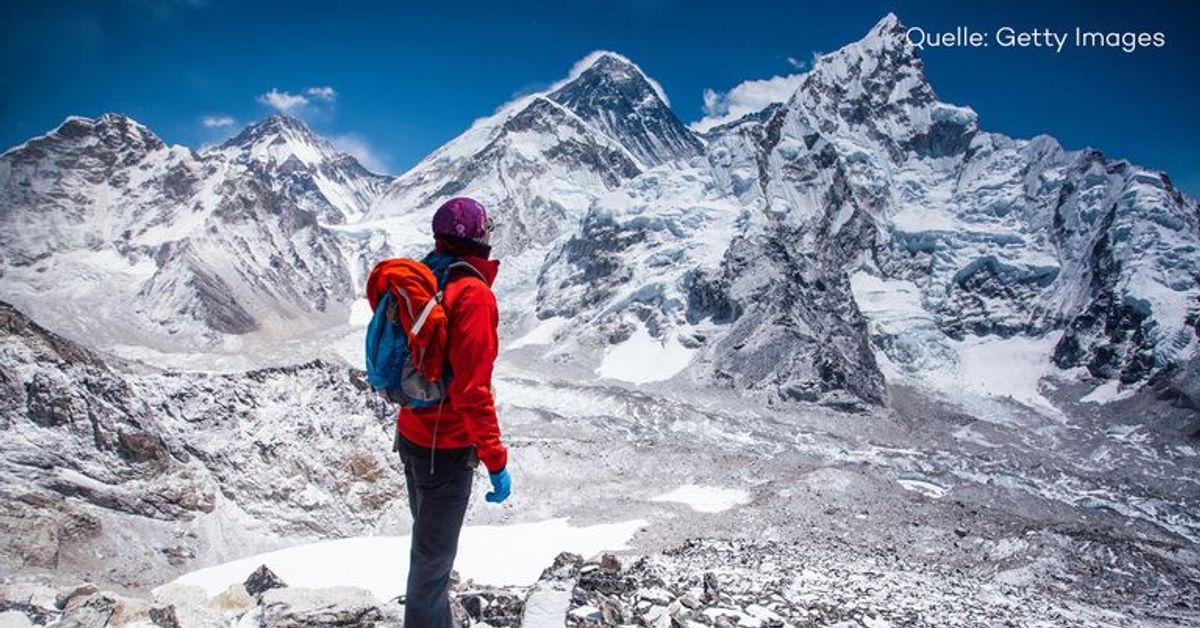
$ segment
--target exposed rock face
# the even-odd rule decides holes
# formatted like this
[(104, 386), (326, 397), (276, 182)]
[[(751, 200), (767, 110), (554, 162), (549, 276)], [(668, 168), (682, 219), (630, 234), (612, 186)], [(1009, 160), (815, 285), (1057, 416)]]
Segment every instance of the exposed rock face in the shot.
[(569, 83), (550, 93), (548, 97), (572, 112), (585, 122), (623, 145), (645, 166), (652, 167), (671, 161), (689, 158), (703, 153), (703, 143), (679, 121), (646, 76), (632, 63), (616, 54), (602, 52), (591, 64)]
[[(6, 569), (82, 574), (96, 568), (137, 580), (133, 586), (152, 584), (164, 573), (173, 573), (199, 553), (238, 551), (207, 546), (215, 539), (195, 533), (204, 526), (229, 526), (227, 542), (245, 533), (256, 521), (279, 534), (336, 535), (374, 530), (389, 510), (402, 506), (403, 485), (398, 462), (390, 454), (390, 409), (364, 386), (359, 373), (320, 363), (255, 371), (240, 375), (133, 373), (35, 325), (7, 304), (0, 307), (0, 380), (7, 390), (0, 405), (4, 465), (0, 469), (0, 549)], [(99, 555), (112, 551), (130, 564), (119, 570)], [(295, 394), (306, 397), (301, 411), (294, 400)], [(137, 537), (136, 545), (123, 542), (126, 533)]]

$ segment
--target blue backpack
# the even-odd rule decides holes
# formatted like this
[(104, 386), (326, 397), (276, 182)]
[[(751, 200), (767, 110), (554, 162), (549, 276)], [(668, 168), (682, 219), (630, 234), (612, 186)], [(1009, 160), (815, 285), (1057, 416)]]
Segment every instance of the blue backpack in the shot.
[[(401, 287), (390, 280), (376, 303), (372, 319), (367, 329), (365, 344), (367, 377), (372, 387), (391, 401), (410, 408), (427, 408), (436, 406), (444, 401), (451, 374), (448, 360), (442, 366), (442, 377), (436, 381), (430, 381), (418, 368), (423, 356), (414, 356), (409, 340), (410, 333), (415, 336), (430, 316), (434, 309), (443, 306), (443, 292), (453, 270), (459, 267), (477, 275), (478, 271), (469, 264), (445, 253), (434, 251), (420, 261), (436, 279), (436, 293), (429, 294), (431, 286), (421, 282), (407, 282)], [(414, 259), (380, 261), (372, 271), (368, 286), (376, 285), (376, 275), (401, 267), (419, 272), (423, 269), (413, 269)], [(419, 313), (411, 309), (412, 303), (426, 303)], [(404, 315), (396, 314), (402, 307)], [(406, 329), (405, 323), (412, 326)]]

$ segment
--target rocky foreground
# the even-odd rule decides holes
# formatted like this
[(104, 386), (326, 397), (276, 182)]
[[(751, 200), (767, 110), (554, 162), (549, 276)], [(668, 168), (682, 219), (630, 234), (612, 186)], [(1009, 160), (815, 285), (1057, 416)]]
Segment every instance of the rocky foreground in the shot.
[[(1106, 608), (1056, 590), (1053, 584), (1028, 585), (1006, 578), (980, 579), (958, 572), (934, 573), (884, 550), (855, 561), (831, 563), (795, 544), (730, 540), (698, 539), (653, 556), (621, 557), (609, 553), (589, 559), (562, 552), (532, 587), (493, 588), (455, 581), (451, 601), (461, 626), (544, 628), (555, 626), (735, 627), (836, 626), (840, 627), (1026, 625), (1182, 625), (1200, 621), (1200, 607), (1184, 597), (1168, 609)], [(64, 591), (33, 583), (10, 583), (0, 586), (0, 626), (100, 627), (107, 626), (216, 627), (403, 626), (403, 597), (381, 602), (366, 590), (350, 587), (315, 589), (290, 587), (263, 565), (244, 581), (211, 598), (199, 587), (171, 584), (157, 589), (152, 600), (132, 598), (84, 584)]]

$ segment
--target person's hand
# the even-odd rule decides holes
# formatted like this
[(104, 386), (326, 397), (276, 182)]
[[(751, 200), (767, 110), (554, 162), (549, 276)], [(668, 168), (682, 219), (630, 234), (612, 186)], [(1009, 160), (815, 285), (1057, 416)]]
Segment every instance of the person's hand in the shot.
[(485, 494), (485, 501), (498, 504), (506, 500), (511, 493), (511, 478), (506, 468), (498, 472), (489, 474), (490, 479), (494, 490)]

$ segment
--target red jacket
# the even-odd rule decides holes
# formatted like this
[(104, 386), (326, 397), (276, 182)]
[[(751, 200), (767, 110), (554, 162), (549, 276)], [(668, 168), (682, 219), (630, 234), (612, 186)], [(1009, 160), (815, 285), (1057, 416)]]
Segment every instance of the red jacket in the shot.
[(498, 472), (507, 465), (507, 450), (502, 443), (491, 386), (492, 373), (498, 350), (498, 307), (490, 287), (498, 271), (499, 261), (473, 257), (463, 257), (480, 272), (486, 281), (466, 271), (454, 271), (444, 289), (444, 303), (448, 318), (446, 354), (452, 371), (446, 401), (439, 407), (420, 409), (402, 408), (397, 419), (399, 433), (419, 446), (439, 448), (457, 448), (474, 446), (481, 461), (491, 473)]

